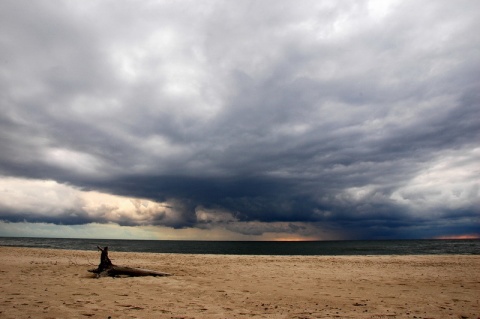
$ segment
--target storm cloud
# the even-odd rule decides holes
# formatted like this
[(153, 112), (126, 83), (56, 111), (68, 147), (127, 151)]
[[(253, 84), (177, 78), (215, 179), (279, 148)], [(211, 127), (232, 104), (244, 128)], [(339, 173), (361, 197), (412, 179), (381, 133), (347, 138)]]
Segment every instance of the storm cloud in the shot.
[(69, 225), (114, 223), (123, 226), (162, 226), (175, 229), (196, 228), (206, 230), (218, 228), (245, 235), (269, 233), (297, 234), (306, 238), (419, 238), (480, 233), (480, 51), (480, 3), (473, 1), (331, 1), (201, 1), (101, 2), (1, 1), (0, 10), (0, 220), (7, 222), (51, 223)]

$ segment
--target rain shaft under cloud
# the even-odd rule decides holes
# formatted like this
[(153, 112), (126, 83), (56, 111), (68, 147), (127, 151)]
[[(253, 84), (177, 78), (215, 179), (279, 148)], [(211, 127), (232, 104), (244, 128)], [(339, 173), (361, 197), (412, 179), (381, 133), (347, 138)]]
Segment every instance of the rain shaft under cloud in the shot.
[(416, 238), (480, 233), (480, 144), (480, 75), (480, 40), (476, 32), (480, 23), (480, 4), (473, 1), (400, 1), (331, 2), (325, 1), (264, 1), (254, 2), (194, 1), (133, 3), (129, 1), (80, 3), (3, 1), (0, 7), (0, 219), (4, 222), (48, 223), (62, 225), (114, 224), (130, 226), (201, 230), (202, 235), (221, 231), (225, 239), (284, 235), (314, 239), (371, 238)]

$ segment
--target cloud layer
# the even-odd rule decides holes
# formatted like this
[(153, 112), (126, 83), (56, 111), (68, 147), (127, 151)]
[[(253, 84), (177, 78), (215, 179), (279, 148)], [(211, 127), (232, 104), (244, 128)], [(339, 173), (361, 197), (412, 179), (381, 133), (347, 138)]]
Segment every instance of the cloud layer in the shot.
[[(480, 4), (473, 1), (434, 1), (366, 2), (270, 1), (230, 3), (221, 1), (144, 2), (34, 2), (2, 1), (0, 8), (0, 175), (0, 219), (9, 222), (23, 221), (62, 224), (115, 223), (127, 226), (159, 225), (172, 228), (225, 229), (237, 234), (289, 233), (310, 238), (393, 238), (428, 237), (479, 232), (480, 200), (480, 133), (480, 40), (475, 30), (480, 28)], [(96, 203), (87, 201), (96, 193)]]

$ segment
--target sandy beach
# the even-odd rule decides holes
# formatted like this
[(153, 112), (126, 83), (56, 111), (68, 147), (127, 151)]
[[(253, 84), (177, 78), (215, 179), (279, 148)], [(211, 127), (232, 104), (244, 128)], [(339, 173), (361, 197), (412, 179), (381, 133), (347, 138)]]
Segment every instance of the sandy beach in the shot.
[(121, 253), (111, 249), (110, 256), (114, 264), (155, 270), (174, 274), (168, 277), (96, 278), (86, 271), (99, 265), (99, 251), (60, 250), (0, 247), (0, 318), (193, 318), (360, 318), (364, 319), (425, 318), (480, 318), (480, 256), (356, 256), (340, 257), (187, 255), (169, 254)]

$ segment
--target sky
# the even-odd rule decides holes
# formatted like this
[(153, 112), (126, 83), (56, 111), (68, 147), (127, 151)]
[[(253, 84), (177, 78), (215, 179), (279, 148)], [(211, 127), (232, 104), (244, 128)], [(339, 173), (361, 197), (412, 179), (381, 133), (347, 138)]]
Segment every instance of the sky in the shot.
[(1, 0), (0, 5), (0, 236), (220, 240), (330, 240), (480, 237), (480, 2), (472, 0), (376, 1), (259, 0), (255, 1), (126, 1), (45, 1)]

